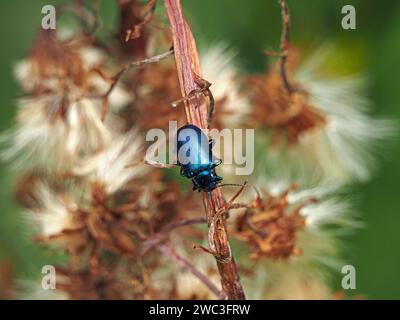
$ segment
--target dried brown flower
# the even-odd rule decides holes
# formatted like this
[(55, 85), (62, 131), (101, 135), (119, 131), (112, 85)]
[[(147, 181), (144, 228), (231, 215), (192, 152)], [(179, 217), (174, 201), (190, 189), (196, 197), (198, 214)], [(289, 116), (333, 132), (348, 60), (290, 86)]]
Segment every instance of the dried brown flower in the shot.
[[(281, 75), (278, 69), (274, 68), (264, 75), (250, 77), (248, 81), (254, 105), (253, 110), (249, 121), (251, 126), (258, 127), (266, 127), (272, 131), (272, 143), (282, 142), (287, 140), (289, 144), (297, 143), (302, 134), (321, 127), (326, 123), (325, 116), (315, 109), (309, 100), (308, 95), (302, 88), (300, 84), (295, 83), (296, 90), (290, 92), (286, 89), (282, 80)], [(295, 68), (297, 56), (290, 60), (291, 56), (288, 56), (291, 68), (288, 69), (292, 72)]]
[(128, 261), (124, 263), (115, 263), (103, 261), (96, 270), (91, 269), (73, 270), (69, 268), (57, 268), (57, 273), (60, 279), (57, 284), (58, 289), (64, 291), (70, 299), (83, 300), (93, 300), (150, 299), (159, 299), (160, 295), (157, 290), (146, 285), (146, 281), (140, 273), (132, 267), (132, 261)]
[(296, 245), (297, 235), (305, 226), (305, 218), (300, 215), (300, 211), (305, 205), (314, 200), (310, 200), (293, 207), (290, 204), (288, 200), (288, 194), (294, 188), (290, 188), (277, 196), (269, 194), (263, 199), (258, 197), (251, 206), (237, 220), (234, 236), (241, 240), (247, 242), (250, 248), (252, 259), (268, 258), (275, 259), (286, 259), (292, 256), (301, 255), (302, 251)]

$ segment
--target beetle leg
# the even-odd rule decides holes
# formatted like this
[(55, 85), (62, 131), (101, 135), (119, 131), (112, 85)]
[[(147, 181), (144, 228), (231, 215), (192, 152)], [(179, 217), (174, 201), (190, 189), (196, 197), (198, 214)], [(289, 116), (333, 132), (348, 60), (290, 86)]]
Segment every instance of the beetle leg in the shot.
[(222, 162), (222, 160), (220, 159), (214, 159), (213, 167), (215, 167), (219, 166)]
[(229, 206), (233, 204), (233, 203), (236, 199), (242, 192), (246, 186), (247, 185), (247, 181), (246, 180), (238, 191), (231, 199), (227, 204)]
[(214, 139), (209, 139), (209, 142), (210, 150), (213, 148), (216, 142), (216, 140)]
[(192, 189), (193, 191), (198, 190), (199, 192), (201, 191), (201, 187), (199, 183), (197, 182), (196, 178), (193, 178), (192, 181), (193, 185), (193, 189)]
[(248, 206), (247, 204), (239, 203), (234, 203), (234, 202), (236, 199), (242, 192), (246, 186), (247, 185), (247, 181), (245, 181), (245, 182), (232, 198), (227, 202), (225, 204), (217, 213), (217, 216), (220, 216), (227, 213), (231, 209), (248, 208)]

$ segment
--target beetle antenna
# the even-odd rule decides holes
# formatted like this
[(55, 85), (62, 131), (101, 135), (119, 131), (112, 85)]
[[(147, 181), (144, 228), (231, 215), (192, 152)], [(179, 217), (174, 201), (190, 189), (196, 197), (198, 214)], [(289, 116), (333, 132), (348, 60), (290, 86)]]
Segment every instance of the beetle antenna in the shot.
[(238, 191), (232, 198), (228, 203), (229, 203), (228, 208), (242, 192), (246, 186), (247, 185), (247, 181), (246, 181), (242, 184), (224, 184), (220, 185), (220, 187), (225, 186), (239, 186), (241, 187)]
[(235, 186), (242, 187), (246, 186), (247, 182), (246, 182), (242, 184), (230, 184), (232, 183), (222, 184), (218, 185), (217, 188), (223, 187), (226, 186)]
[(261, 195), (258, 189), (252, 184), (250, 184), (246, 181), (242, 184), (221, 184), (217, 186), (217, 188), (225, 186), (236, 186), (244, 188), (247, 186), (249, 186), (253, 188), (257, 195), (257, 198), (260, 199), (261, 199)]

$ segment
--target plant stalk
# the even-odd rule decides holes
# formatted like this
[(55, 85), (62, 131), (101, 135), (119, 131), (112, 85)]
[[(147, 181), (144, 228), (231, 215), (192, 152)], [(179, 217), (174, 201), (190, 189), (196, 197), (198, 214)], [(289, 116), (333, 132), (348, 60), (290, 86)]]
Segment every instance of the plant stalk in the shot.
[[(205, 96), (190, 93), (202, 90), (202, 88), (197, 79), (201, 79), (201, 72), (198, 54), (195, 41), (190, 28), (184, 17), (180, 0), (164, 0), (166, 10), (172, 31), (175, 57), (182, 97), (191, 97), (184, 100), (185, 108), (185, 112), (188, 123), (193, 124), (207, 131), (208, 114), (207, 107), (207, 100)], [(218, 188), (209, 193), (204, 193), (204, 202), (209, 229), (208, 238), (210, 249), (216, 260), (220, 276), (223, 293), (223, 297), (232, 300), (241, 300), (245, 299), (245, 295), (240, 279), (234, 257), (232, 255), (228, 238), (225, 208), (225, 202), (220, 188)]]

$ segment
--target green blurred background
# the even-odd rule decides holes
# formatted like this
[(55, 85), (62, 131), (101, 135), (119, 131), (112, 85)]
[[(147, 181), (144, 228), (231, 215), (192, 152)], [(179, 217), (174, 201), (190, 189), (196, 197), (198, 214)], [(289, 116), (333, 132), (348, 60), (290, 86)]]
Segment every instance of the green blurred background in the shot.
[[(289, 0), (292, 17), (292, 42), (308, 52), (331, 40), (337, 44), (329, 62), (332, 68), (343, 73), (360, 72), (366, 74), (370, 81), (369, 94), (374, 106), (373, 114), (398, 119), (400, 115), (400, 70), (398, 66), (400, 54), (400, 0), (361, 0), (357, 1), (341, 0)], [(396, 138), (386, 152), (380, 156), (380, 167), (376, 175), (369, 183), (353, 187), (350, 193), (355, 194), (365, 227), (346, 240), (346, 262), (355, 266), (357, 271), (357, 289), (347, 293), (350, 297), (358, 293), (372, 299), (400, 299), (400, 255), (398, 246), (400, 242), (399, 188), (400, 176), (400, 144)], [(280, 29), (280, 11), (276, 0), (183, 0), (186, 14), (192, 25), (200, 47), (208, 43), (224, 42), (237, 49), (240, 65), (251, 72), (262, 72), (267, 59), (261, 53), (266, 49), (278, 48)], [(16, 110), (15, 98), (19, 91), (12, 74), (13, 64), (25, 55), (41, 22), (41, 7), (46, 4), (56, 4), (62, 1), (40, 0), (1, 0), (0, 5), (0, 37), (2, 45), (0, 55), (0, 131), (7, 130), (12, 125)], [(14, 274), (18, 278), (34, 279), (40, 277), (41, 267), (58, 259), (48, 251), (37, 247), (29, 242), (29, 232), (24, 225), (24, 219), (14, 201), (12, 175), (2, 163), (0, 169), (0, 266), (12, 265)], [(354, 5), (357, 13), (357, 30), (343, 30), (341, 26), (341, 8), (348, 3)], [(117, 14), (114, 0), (102, 0), (101, 13), (105, 26), (110, 29), (116, 21)], [(341, 276), (339, 272), (333, 277), (333, 285), (339, 290)]]

